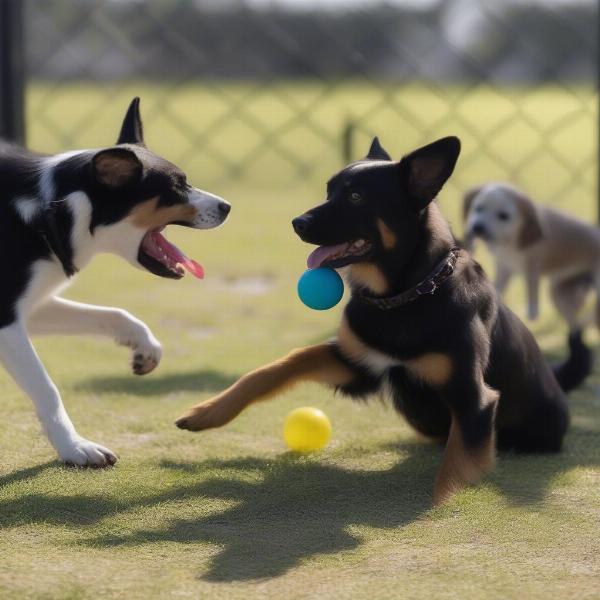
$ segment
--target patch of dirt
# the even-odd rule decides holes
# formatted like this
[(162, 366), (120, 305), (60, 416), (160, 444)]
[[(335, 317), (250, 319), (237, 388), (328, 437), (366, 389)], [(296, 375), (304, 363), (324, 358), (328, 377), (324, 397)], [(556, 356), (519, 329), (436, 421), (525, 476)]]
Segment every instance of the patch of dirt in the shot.
[(188, 321), (172, 318), (162, 318), (160, 324), (164, 327), (173, 330), (182, 330), (189, 334), (193, 338), (199, 340), (204, 340), (213, 337), (216, 333), (218, 329), (207, 326), (194, 326)]
[(263, 295), (271, 290), (275, 284), (275, 277), (267, 274), (255, 275), (240, 277), (232, 277), (221, 280), (220, 284), (225, 287), (230, 291), (244, 295)]
[(148, 444), (154, 441), (160, 437), (157, 433), (135, 433), (131, 432), (118, 436), (119, 449), (126, 448), (130, 449)]

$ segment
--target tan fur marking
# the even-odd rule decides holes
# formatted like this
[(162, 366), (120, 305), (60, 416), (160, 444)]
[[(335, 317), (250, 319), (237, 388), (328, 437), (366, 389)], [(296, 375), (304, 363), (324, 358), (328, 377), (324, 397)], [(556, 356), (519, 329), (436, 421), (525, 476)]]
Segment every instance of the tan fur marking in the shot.
[(380, 269), (373, 264), (364, 262), (366, 263), (357, 263), (350, 266), (348, 271), (348, 275), (351, 282), (366, 288), (376, 294), (382, 295), (386, 293), (388, 289), (388, 283)]
[(308, 380), (335, 386), (349, 383), (355, 375), (334, 356), (331, 344), (320, 344), (292, 351), (285, 357), (246, 374), (229, 388), (215, 397), (193, 407), (176, 422), (184, 428), (194, 431), (222, 426), (230, 421), (251, 403), (265, 399), (301, 381)]
[(397, 238), (395, 234), (387, 225), (382, 219), (378, 218), (377, 221), (377, 226), (381, 237), (382, 243), (385, 249), (390, 250), (395, 247), (397, 242)]
[[(479, 448), (473, 449), (465, 448), (462, 434), (457, 419), (452, 415), (451, 427), (446, 444), (443, 461), (437, 476), (434, 488), (434, 505), (440, 505), (468, 485), (476, 483), (488, 472), (494, 468), (496, 452), (495, 433), (493, 429), (489, 436)], [(497, 402), (499, 394), (486, 386), (484, 403)]]
[(416, 358), (404, 362), (407, 368), (415, 375), (424, 381), (434, 386), (440, 386), (446, 384), (452, 375), (453, 365), (449, 356), (439, 353), (426, 353)]
[(174, 221), (184, 221), (191, 222), (197, 217), (197, 210), (192, 204), (178, 204), (170, 206), (157, 207), (158, 197), (154, 197), (135, 206), (128, 218), (135, 226), (148, 230), (152, 230)]
[(518, 238), (518, 244), (519, 248), (525, 248), (537, 242), (544, 237), (544, 235), (536, 207), (532, 200), (523, 194), (517, 192), (514, 196), (514, 200), (522, 216), (522, 223)]
[(350, 328), (345, 318), (343, 318), (340, 324), (337, 334), (337, 342), (344, 355), (355, 362), (360, 362), (369, 352), (370, 348), (360, 340)]
[(127, 183), (140, 174), (142, 168), (140, 163), (134, 156), (120, 153), (114, 154), (110, 151), (98, 153), (94, 160), (94, 167), (98, 180), (102, 183), (111, 187), (118, 187)]

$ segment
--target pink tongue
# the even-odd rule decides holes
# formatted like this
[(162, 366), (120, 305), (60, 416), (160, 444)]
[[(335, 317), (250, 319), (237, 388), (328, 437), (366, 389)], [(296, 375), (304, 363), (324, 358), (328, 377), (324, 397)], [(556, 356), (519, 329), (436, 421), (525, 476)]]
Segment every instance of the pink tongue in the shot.
[(182, 261), (180, 261), (186, 270), (199, 279), (204, 279), (204, 270), (202, 266), (197, 262), (192, 259), (186, 258)]
[(314, 250), (307, 258), (307, 266), (309, 269), (313, 269), (317, 268), (330, 257), (346, 249), (349, 244), (345, 243), (332, 246), (321, 246)]
[(155, 242), (170, 259), (175, 263), (179, 263), (189, 272), (197, 278), (201, 279), (204, 278), (204, 269), (200, 264), (184, 255), (176, 246), (172, 244), (158, 231), (154, 231), (152, 234)]

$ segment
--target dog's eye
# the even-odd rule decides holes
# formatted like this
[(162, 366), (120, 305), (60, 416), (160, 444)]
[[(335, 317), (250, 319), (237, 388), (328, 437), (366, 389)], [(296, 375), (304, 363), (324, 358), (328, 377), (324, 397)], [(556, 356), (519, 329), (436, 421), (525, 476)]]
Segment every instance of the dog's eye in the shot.
[(497, 213), (497, 217), (502, 221), (507, 221), (509, 220), (510, 216), (507, 212), (501, 211)]
[(363, 203), (363, 197), (357, 192), (353, 192), (349, 194), (348, 198), (351, 203), (355, 205), (358, 205)]
[(188, 183), (186, 177), (184, 176), (179, 176), (174, 179), (174, 185), (177, 187), (184, 189), (188, 187)]

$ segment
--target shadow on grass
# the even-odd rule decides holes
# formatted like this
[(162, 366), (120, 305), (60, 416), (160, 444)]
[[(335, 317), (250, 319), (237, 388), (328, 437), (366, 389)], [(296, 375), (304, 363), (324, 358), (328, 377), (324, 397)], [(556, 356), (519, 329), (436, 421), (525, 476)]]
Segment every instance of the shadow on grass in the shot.
[[(93, 525), (110, 516), (171, 501), (186, 502), (195, 501), (195, 506), (209, 505), (206, 498), (231, 501), (225, 509), (198, 517), (171, 520), (157, 527), (130, 533), (103, 535), (82, 541), (94, 547), (136, 546), (150, 543), (170, 541), (179, 543), (208, 542), (221, 549), (212, 559), (202, 578), (209, 581), (233, 581), (259, 579), (281, 575), (303, 560), (316, 554), (333, 553), (354, 549), (360, 545), (361, 538), (347, 529), (354, 524), (383, 528), (396, 528), (410, 523), (431, 506), (430, 490), (441, 453), (421, 444), (402, 445), (407, 457), (392, 468), (382, 471), (351, 470), (288, 454), (276, 459), (245, 458), (233, 460), (211, 460), (198, 463), (161, 463), (164, 469), (184, 473), (190, 480), (184, 485), (176, 485), (165, 491), (131, 499), (84, 493), (78, 496), (31, 494), (0, 503), (0, 527), (8, 527), (36, 523), (69, 526)], [(216, 471), (219, 476), (206, 479), (206, 473)]]
[[(36, 523), (75, 527), (86, 535), (78, 542), (97, 548), (132, 547), (168, 542), (187, 544), (199, 542), (213, 544), (217, 550), (200, 576), (206, 581), (221, 582), (254, 580), (279, 576), (311, 556), (349, 551), (361, 546), (361, 536), (351, 530), (354, 525), (387, 529), (398, 528), (412, 523), (430, 508), (433, 482), (442, 457), (440, 447), (415, 442), (387, 445), (404, 453), (404, 458), (391, 468), (384, 470), (349, 469), (290, 454), (271, 459), (249, 457), (231, 460), (212, 459), (196, 463), (162, 461), (162, 469), (184, 475), (187, 482), (171, 486), (167, 490), (130, 497), (104, 494), (56, 495), (33, 493), (0, 502), (0, 528)], [(514, 505), (538, 507), (544, 502), (550, 487), (557, 477), (576, 467), (600, 467), (600, 434), (574, 426), (563, 454), (540, 456), (500, 455), (498, 469), (486, 480)], [(144, 529), (99, 535), (82, 527), (93, 527), (103, 519), (170, 502), (179, 502), (187, 517), (166, 520)], [(23, 481), (35, 477), (54, 462), (4, 476), (0, 484)], [(225, 501), (224, 508), (208, 499)], [(190, 507), (199, 514), (190, 518)]]
[(142, 396), (157, 396), (179, 391), (208, 392), (218, 392), (230, 386), (239, 376), (215, 370), (198, 370), (161, 376), (153, 375), (143, 377), (128, 375), (107, 377), (105, 376), (86, 379), (75, 384), (74, 389), (81, 391), (91, 391), (97, 393), (110, 393), (119, 392)]
[[(210, 479), (198, 485), (197, 492), (203, 496), (233, 502), (232, 506), (215, 514), (200, 517), (171, 520), (164, 528), (137, 532), (127, 536), (108, 536), (93, 540), (92, 544), (125, 545), (170, 541), (184, 543), (201, 541), (213, 544), (221, 550), (211, 560), (201, 579), (214, 582), (253, 580), (279, 576), (311, 556), (349, 551), (361, 545), (361, 538), (349, 530), (353, 526), (367, 526), (381, 528), (396, 528), (409, 524), (430, 507), (431, 498), (429, 491), (439, 456), (422, 446), (403, 446), (408, 452), (408, 457), (390, 469), (382, 471), (350, 470), (288, 455), (276, 461), (252, 458), (224, 461), (209, 461), (195, 465), (184, 463), (162, 463), (165, 468), (199, 474), (206, 468), (223, 470), (223, 477)], [(240, 470), (245, 473), (244, 481), (239, 478)]]
[[(519, 454), (512, 452), (498, 452), (496, 467), (482, 482), (492, 485), (511, 505), (524, 507), (531, 506), (537, 510), (546, 501), (551, 487), (556, 479), (577, 467), (600, 468), (600, 432), (597, 416), (594, 420), (597, 427), (592, 425), (590, 429), (572, 425), (566, 438), (562, 452), (545, 454)], [(395, 444), (389, 444), (384, 447), (392, 452), (400, 447)], [(438, 468), (441, 461), (441, 454), (436, 461)], [(433, 479), (428, 485), (433, 486)]]
[[(171, 502), (181, 503), (182, 508), (189, 516), (189, 506), (207, 509), (199, 516), (170, 519), (145, 529), (98, 535), (91, 532), (78, 542), (98, 548), (134, 547), (167, 542), (190, 544), (199, 542), (213, 544), (218, 550), (200, 576), (206, 581), (221, 582), (254, 580), (279, 576), (311, 556), (353, 550), (361, 545), (361, 537), (352, 531), (353, 525), (386, 529), (402, 527), (414, 521), (430, 508), (433, 482), (441, 460), (441, 447), (416, 442), (387, 445), (404, 454), (404, 458), (390, 469), (381, 470), (348, 469), (289, 454), (273, 459), (247, 457), (233, 460), (208, 460), (197, 463), (162, 461), (162, 469), (184, 475), (187, 481), (160, 492), (129, 498), (118, 495), (97, 494), (65, 495), (30, 494), (0, 503), (0, 527), (37, 523), (76, 527), (93, 526), (105, 518)], [(539, 508), (554, 480), (575, 467), (600, 467), (599, 433), (574, 427), (563, 454), (540, 456), (500, 455), (498, 469), (486, 480), (513, 504)], [(35, 477), (55, 462), (5, 475), (0, 484), (22, 481)], [(216, 507), (209, 499), (226, 501), (226, 508)]]
[(518, 506), (526, 506), (539, 507), (547, 498), (551, 485), (561, 476), (578, 467), (600, 469), (600, 431), (575, 426), (571, 426), (562, 452), (554, 454), (532, 455), (500, 454), (496, 470), (489, 476), (488, 481), (499, 489), (511, 504)]
[[(185, 544), (208, 543), (217, 548), (200, 578), (214, 582), (248, 581), (279, 576), (312, 556), (350, 551), (360, 546), (362, 538), (351, 528), (364, 526), (386, 529), (402, 527), (414, 522), (430, 508), (432, 487), (441, 459), (441, 448), (419, 443), (401, 443), (388, 446), (403, 453), (404, 458), (391, 468), (383, 470), (350, 469), (292, 455), (284, 455), (276, 459), (248, 458), (160, 464), (163, 469), (180, 473), (187, 480), (162, 491), (133, 496), (105, 493), (91, 494), (84, 491), (79, 495), (32, 493), (0, 501), (0, 528), (36, 523), (75, 527), (86, 535), (78, 542), (98, 548), (132, 547), (169, 542)], [(545, 502), (550, 488), (559, 477), (577, 467), (600, 467), (600, 436), (597, 413), (588, 400), (580, 409), (579, 423), (572, 426), (562, 454), (531, 456), (504, 454), (499, 457), (498, 468), (487, 480), (512, 505), (537, 508)], [(91, 527), (104, 519), (170, 502), (179, 502), (186, 517), (166, 520), (143, 529), (98, 535)], [(152, 395), (176, 389), (201, 389), (202, 371), (134, 382)], [(2, 476), (0, 485), (33, 479), (50, 465), (43, 465)], [(113, 381), (129, 385), (130, 379), (98, 380), (99, 391), (122, 391)], [(220, 389), (231, 383), (231, 379), (218, 372), (209, 384)], [(224, 507), (206, 499), (222, 500)], [(189, 516), (191, 507), (198, 516)]]
[(0, 475), (0, 491), (4, 486), (23, 481), (27, 481), (35, 478), (48, 469), (59, 465), (58, 461), (54, 460), (36, 466), (18, 470), (4, 475)]

